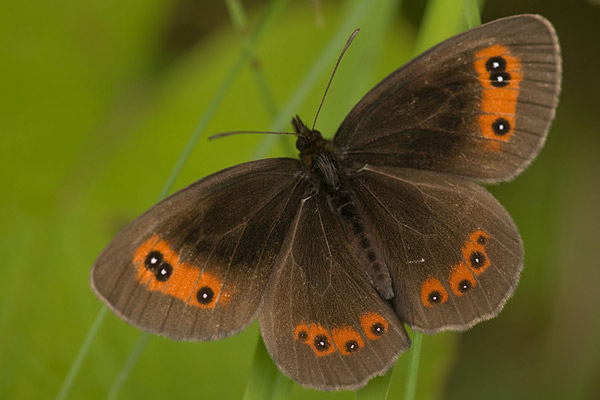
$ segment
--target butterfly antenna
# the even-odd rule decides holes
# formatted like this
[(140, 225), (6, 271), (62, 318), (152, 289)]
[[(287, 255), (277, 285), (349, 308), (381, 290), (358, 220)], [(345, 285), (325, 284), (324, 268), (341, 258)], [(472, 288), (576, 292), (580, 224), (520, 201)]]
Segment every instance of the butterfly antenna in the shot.
[(299, 136), (298, 133), (292, 132), (284, 132), (264, 131), (232, 131), (228, 132), (224, 132), (213, 135), (209, 137), (209, 140), (212, 140), (218, 138), (235, 135), (238, 134), (273, 134), (290, 135)]
[(336, 63), (333, 71), (326, 88), (321, 101), (313, 122), (312, 130), (314, 130), (316, 123), (318, 117), (328, 91), (332, 82), (334, 76), (340, 63), (343, 56), (347, 50), (357, 34), (359, 33), (360, 29), (356, 29), (350, 36), (345, 45)]

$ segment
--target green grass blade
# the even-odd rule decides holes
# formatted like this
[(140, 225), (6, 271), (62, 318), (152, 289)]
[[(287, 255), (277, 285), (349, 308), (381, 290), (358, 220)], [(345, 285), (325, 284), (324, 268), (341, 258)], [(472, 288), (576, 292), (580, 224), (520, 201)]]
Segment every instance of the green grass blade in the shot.
[(185, 163), (201, 137), (207, 125), (213, 117), (235, 79), (252, 54), (255, 45), (260, 35), (264, 32), (267, 25), (282, 8), (288, 0), (273, 0), (270, 4), (265, 13), (263, 18), (250, 38), (224, 80), (220, 87), (189, 140), (177, 161), (160, 194), (159, 199), (164, 198), (168, 194)]
[(74, 359), (57, 395), (55, 400), (62, 400), (66, 399), (78, 374), (82, 364), (88, 353), (92, 343), (107, 313), (108, 309), (106, 306), (102, 306), (96, 317), (77, 354), (75, 359)]
[(481, 25), (481, 19), (479, 11), (479, 8), (477, 0), (463, 0), (463, 9), (466, 17), (467, 23), (468, 28), (470, 29), (475, 27)]
[(143, 352), (151, 336), (148, 332), (142, 332), (142, 333), (136, 344), (133, 349), (130, 353), (124, 365), (116, 379), (114, 380), (110, 390), (107, 396), (107, 400), (113, 400), (117, 398), (119, 392), (122, 385), (126, 381), (135, 365), (136, 365), (139, 358)]
[(416, 391), (418, 374), (418, 370), (420, 358), (422, 339), (422, 334), (418, 332), (413, 332), (412, 343), (410, 353), (410, 361), (407, 376), (407, 381), (404, 394), (404, 400), (414, 400)]
[(465, 15), (462, 5), (462, 0), (430, 0), (427, 4), (415, 46), (415, 55), (418, 55), (439, 42), (466, 29)]
[[(243, 41), (243, 45), (250, 51), (251, 60), (249, 64), (250, 65), (259, 90), (260, 96), (270, 117), (273, 119), (277, 116), (277, 107), (272, 92), (269, 88), (261, 66), (262, 64), (258, 59), (255, 54), (251, 39), (248, 34), (249, 30), (248, 22), (243, 5), (240, 0), (225, 0), (232, 23), (241, 35)], [(283, 2), (280, 3), (279, 7), (283, 7)]]

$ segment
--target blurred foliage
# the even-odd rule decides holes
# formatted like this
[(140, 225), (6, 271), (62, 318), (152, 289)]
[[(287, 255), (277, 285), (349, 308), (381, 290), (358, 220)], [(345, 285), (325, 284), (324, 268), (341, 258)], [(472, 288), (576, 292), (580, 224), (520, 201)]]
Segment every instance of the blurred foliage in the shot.
[[(180, 153), (242, 47), (241, 35), (232, 27), (224, 3), (212, 0), (46, 1), (4, 0), (0, 5), (0, 176), (3, 186), (0, 202), (2, 277), (0, 281), (0, 398), (54, 398), (101, 305), (88, 285), (89, 269), (98, 253), (125, 224), (153, 204)], [(600, 398), (600, 314), (595, 293), (600, 277), (600, 266), (595, 252), (600, 234), (600, 144), (598, 107), (600, 51), (600, 9), (597, 2), (578, 0), (488, 0), (482, 11), (482, 21), (525, 12), (541, 13), (553, 22), (561, 39), (564, 61), (563, 91), (558, 113), (544, 149), (532, 166), (513, 182), (489, 188), (516, 219), (525, 244), (526, 258), (520, 286), (499, 317), (462, 334), (448, 333), (424, 337), (417, 398), (516, 398), (573, 399)], [(255, 61), (241, 72), (208, 128), (207, 133), (244, 129), (267, 129), (272, 122), (251, 68), (259, 66), (278, 108), (288, 101), (301, 78), (340, 24), (346, 2), (323, 0), (324, 27), (318, 28), (311, 1), (291, 1), (259, 40)], [(153, 337), (121, 389), (120, 398), (241, 398), (248, 380), (258, 332), (256, 324), (239, 335), (218, 342), (184, 343)], [(406, 0), (391, 12), (369, 14), (336, 76), (317, 125), (322, 132), (331, 136), (351, 106), (375, 83), (411, 57), (425, 2)], [(109, 313), (93, 342), (69, 398), (105, 398), (140, 333)], [(242, 135), (210, 142), (202, 139), (176, 181), (176, 189), (219, 169), (251, 159), (262, 137)], [(297, 112), (308, 121), (313, 118), (334, 62), (330, 63)], [(353, 393), (323, 393), (294, 386), (292, 399), (350, 399)], [(408, 358), (402, 355), (394, 370), (390, 398), (401, 397)], [(267, 2), (245, 1), (251, 28), (259, 18)], [(271, 146), (269, 155), (290, 155), (291, 137), (281, 146)]]

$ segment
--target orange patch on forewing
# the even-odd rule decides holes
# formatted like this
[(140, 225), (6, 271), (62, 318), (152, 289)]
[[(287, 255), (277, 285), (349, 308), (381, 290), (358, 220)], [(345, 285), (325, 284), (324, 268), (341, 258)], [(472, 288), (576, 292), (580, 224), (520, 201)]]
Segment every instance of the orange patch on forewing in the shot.
[[(159, 239), (158, 235), (154, 234), (153, 236), (136, 249), (133, 259), (134, 263), (137, 267), (137, 272), (136, 279), (142, 284), (146, 285), (150, 291), (163, 291), (168, 285), (168, 283), (177, 270), (179, 264), (179, 260), (177, 256), (170, 248), (166, 242)], [(146, 268), (145, 261), (147, 255), (153, 251), (157, 251), (161, 253), (164, 261), (170, 264), (173, 269), (173, 273), (169, 279), (165, 281), (158, 281), (155, 276), (154, 272)]]
[(335, 352), (335, 348), (333, 344), (331, 336), (327, 329), (318, 324), (311, 323), (309, 329), (309, 336), (307, 340), (306, 344), (308, 344), (318, 357), (326, 356)]
[(154, 234), (154, 235), (137, 248), (133, 259), (134, 264), (138, 265), (144, 262), (147, 255), (149, 253), (153, 250), (154, 245), (159, 241), (158, 235)]
[[(515, 130), (516, 125), (515, 120), (516, 111), (519, 92), (519, 86), (523, 76), (520, 59), (510, 54), (509, 50), (506, 46), (498, 45), (493, 45), (479, 51), (475, 54), (475, 58), (474, 66), (483, 89), (480, 107), (482, 113), (478, 120), (482, 135), (485, 139), (498, 140), (504, 142), (509, 142)], [(505, 60), (506, 64), (505, 68), (497, 71), (509, 73), (510, 80), (506, 86), (498, 87), (492, 85), (491, 74), (486, 68), (486, 62), (493, 57), (501, 57)], [(498, 134), (494, 132), (492, 125), (498, 118), (502, 118), (509, 122), (511, 128), (502, 134)], [(483, 145), (484, 150), (493, 151), (500, 151), (499, 146), (491, 146)]]
[[(448, 294), (446, 290), (442, 284), (437, 278), (429, 277), (423, 283), (421, 287), (421, 296), (422, 304), (428, 307), (432, 307), (439, 304), (446, 302), (448, 299)], [(434, 293), (439, 300), (434, 303), (430, 297)]]
[(332, 328), (332, 332), (333, 339), (337, 348), (342, 355), (350, 355), (356, 352), (361, 349), (364, 345), (364, 341), (359, 333), (349, 326), (344, 326), (340, 327)]
[[(204, 272), (200, 277), (195, 285), (194, 292), (189, 303), (201, 308), (214, 308), (219, 298), (221, 292), (222, 284), (221, 280), (215, 275), (209, 272)], [(203, 290), (211, 289), (207, 292), (212, 294), (205, 302), (200, 302), (197, 295), (198, 291)]]
[[(463, 261), (451, 268), (450, 279), (449, 279), (452, 292), (457, 296), (461, 296), (469, 291), (477, 285), (476, 281), (471, 270), (469, 268)], [(465, 291), (465, 281), (467, 285), (469, 285)]]
[(178, 264), (168, 281), (168, 284), (165, 291), (166, 294), (176, 297), (187, 303), (193, 295), (196, 281), (197, 281), (200, 274), (200, 269), (187, 264), (181, 263), (183, 264)]
[(360, 317), (361, 324), (363, 331), (368, 339), (372, 340), (376, 340), (384, 336), (388, 331), (389, 326), (388, 322), (384, 317), (379, 314), (375, 312), (370, 312), (365, 314)]
[[(166, 241), (160, 239), (158, 235), (154, 235), (137, 248), (133, 257), (133, 262), (137, 269), (136, 279), (151, 291), (160, 291), (168, 295), (178, 298), (184, 302), (200, 308), (214, 308), (217, 302), (221, 304), (227, 304), (230, 299), (230, 293), (222, 291), (223, 284), (214, 273), (207, 272), (201, 273), (201, 269), (190, 264), (181, 263), (177, 255), (170, 247)], [(171, 275), (163, 282), (156, 279), (155, 272), (147, 268), (145, 264), (146, 258), (153, 251), (159, 252), (163, 258), (173, 269)], [(213, 291), (210, 301), (201, 304), (196, 297), (197, 291), (203, 287), (208, 287)]]
[(154, 247), (159, 240), (158, 235), (154, 234), (154, 235), (137, 248), (134, 254), (133, 261), (134, 264), (137, 268), (137, 273), (136, 278), (140, 283), (147, 284), (154, 279), (154, 273), (146, 268), (144, 263), (147, 255), (154, 250)]
[[(485, 246), (487, 245), (490, 237), (487, 233), (481, 230), (476, 230), (469, 235), (469, 239), (465, 242), (462, 249), (462, 253), (464, 260), (471, 270), (477, 275), (479, 275), (485, 271), (491, 264), (486, 252)], [(478, 261), (478, 264), (474, 263)]]
[[(488, 143), (499, 143), (496, 141), (508, 142), (513, 134), (514, 130), (515, 123), (515, 119), (514, 115), (503, 115), (487, 114), (483, 114), (479, 116), (479, 122), (482, 134), (485, 138), (495, 140), (492, 142), (485, 142)], [(494, 131), (492, 126), (497, 119), (501, 118), (507, 121), (511, 128), (507, 133), (501, 136), (497, 135)]]

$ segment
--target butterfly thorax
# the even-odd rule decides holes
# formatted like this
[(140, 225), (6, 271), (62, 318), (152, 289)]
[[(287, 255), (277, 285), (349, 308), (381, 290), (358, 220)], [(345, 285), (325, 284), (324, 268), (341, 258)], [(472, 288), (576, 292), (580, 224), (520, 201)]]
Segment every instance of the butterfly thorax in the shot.
[(314, 179), (316, 184), (326, 190), (336, 190), (340, 185), (340, 172), (332, 141), (324, 138), (318, 130), (310, 129), (297, 116), (291, 121), (298, 136), (296, 147), (300, 152), (299, 157), (302, 163), (306, 166), (308, 175)]
[(364, 219), (361, 207), (352, 188), (353, 184), (351, 174), (341, 168), (332, 141), (323, 138), (320, 131), (309, 129), (297, 116), (291, 121), (298, 136), (296, 146), (300, 152), (299, 157), (302, 163), (306, 166), (308, 177), (314, 181), (313, 191), (325, 193), (329, 204), (333, 211), (338, 215), (346, 233), (348, 241), (353, 252), (359, 261), (359, 265), (381, 297), (385, 299), (391, 299), (394, 295), (389, 272), (381, 250), (373, 234), (368, 222)]

